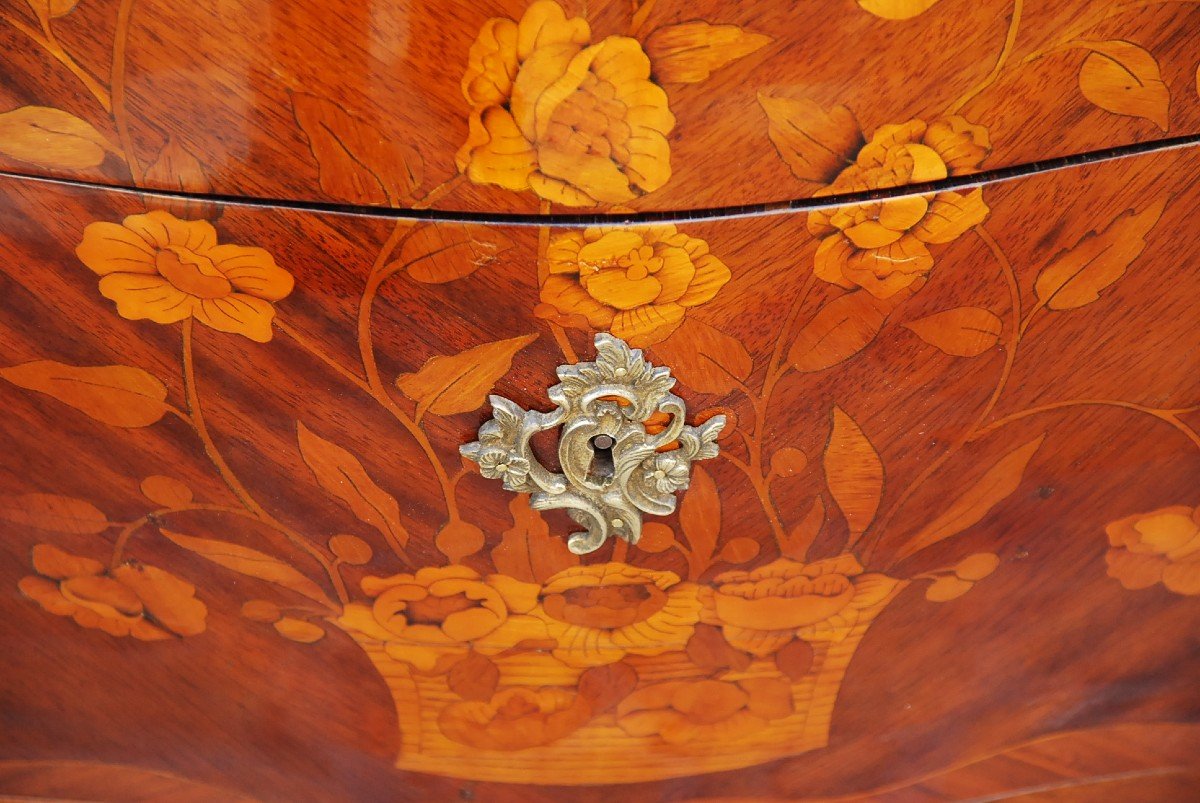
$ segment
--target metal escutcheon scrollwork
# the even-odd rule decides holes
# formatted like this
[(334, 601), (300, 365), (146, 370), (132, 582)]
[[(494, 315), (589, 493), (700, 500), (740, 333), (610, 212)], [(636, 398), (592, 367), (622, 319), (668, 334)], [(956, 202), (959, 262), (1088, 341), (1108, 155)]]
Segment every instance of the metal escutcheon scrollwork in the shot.
[[(548, 413), (526, 410), (507, 398), (492, 395), (493, 418), (481, 426), (477, 441), (460, 447), (461, 454), (478, 464), (484, 477), (502, 480), (506, 490), (529, 494), (534, 510), (563, 509), (587, 530), (569, 535), (568, 548), (577, 555), (596, 551), (612, 534), (635, 545), (641, 536), (642, 514), (666, 515), (676, 510), (676, 492), (689, 487), (692, 461), (714, 457), (719, 453), (716, 439), (726, 422), (718, 414), (697, 427), (686, 425), (684, 400), (670, 392), (676, 381), (666, 367), (655, 367), (619, 338), (603, 333), (595, 335), (596, 361), (557, 367), (560, 383), (548, 389), (547, 396), (558, 408)], [(536, 460), (529, 443), (535, 434), (561, 426), (558, 453), (562, 473), (551, 472)], [(645, 422), (659, 412), (670, 418), (661, 431), (648, 432)], [(677, 442), (669, 451), (659, 449)]]

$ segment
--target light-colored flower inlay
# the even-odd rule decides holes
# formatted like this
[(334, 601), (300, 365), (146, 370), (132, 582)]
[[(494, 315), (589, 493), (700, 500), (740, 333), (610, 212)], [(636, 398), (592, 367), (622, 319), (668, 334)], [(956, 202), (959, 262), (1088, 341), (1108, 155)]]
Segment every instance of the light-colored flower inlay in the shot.
[(420, 568), (415, 574), (404, 573), (385, 578), (369, 576), (362, 580), (363, 591), (375, 601), (370, 607), (355, 603), (346, 605), (339, 624), (382, 642), (391, 657), (427, 673), (438, 669), (441, 657), (461, 655), (472, 649), (485, 654), (500, 652), (527, 638), (546, 638), (545, 628), (536, 618), (521, 615), (529, 612), (537, 602), (538, 586), (501, 575), (492, 575), (485, 579), (472, 569), (459, 565)]
[(543, 199), (575, 207), (626, 202), (663, 186), (670, 176), (668, 135), (675, 123), (665, 91), (651, 81), (651, 64), (637, 39), (612, 35), (594, 44), (588, 22), (581, 17), (567, 18), (558, 3), (544, 0), (531, 4), (519, 22), (505, 18), (489, 18), (471, 47), (461, 88), (471, 107), (468, 138), (457, 154), (457, 166), (471, 181), (519, 191), (531, 190)]
[(119, 315), (130, 320), (148, 319), (165, 325), (191, 318), (216, 330), (242, 335), (260, 343), (271, 340), (274, 303), (286, 297), (294, 287), (293, 276), (277, 266), (269, 253), (261, 248), (218, 243), (216, 231), (208, 221), (183, 221), (163, 210), (128, 216), (121, 223), (95, 222), (88, 225), (75, 252), (81, 261), (99, 276), (101, 294), (116, 302)]
[(204, 603), (194, 597), (195, 588), (189, 583), (159, 568), (130, 561), (108, 571), (99, 561), (73, 555), (49, 544), (40, 544), (33, 547), (32, 560), (37, 575), (26, 576), (19, 581), (20, 590), (47, 611), (60, 616), (67, 616), (83, 627), (100, 630), (114, 636), (128, 636), (147, 641), (168, 639), (174, 636), (191, 636), (204, 632), (207, 609)]
[(617, 706), (617, 725), (631, 736), (658, 736), (667, 744), (680, 745), (695, 741), (724, 741), (747, 736), (767, 726), (770, 721), (790, 716), (794, 710), (791, 686), (784, 680), (776, 678), (749, 678), (736, 683), (713, 680), (688, 680), (663, 682), (638, 689)]
[(683, 321), (687, 310), (710, 301), (732, 276), (726, 264), (711, 254), (705, 241), (682, 234), (672, 224), (633, 229), (593, 228), (567, 234), (552, 240), (546, 252), (550, 272), (541, 289), (542, 308), (538, 313), (563, 325), (588, 330), (610, 332), (638, 349), (665, 340)]
[[(879, 298), (888, 298), (929, 273), (935, 263), (927, 245), (948, 243), (984, 219), (989, 211), (982, 198), (981, 188), (966, 195), (947, 191), (928, 196), (917, 195), (811, 211), (808, 217), (808, 230), (821, 241), (816, 254), (814, 271), (820, 279), (850, 289), (860, 287)], [(832, 183), (814, 194), (820, 196), (875, 190), (936, 181), (975, 171), (991, 150), (987, 131), (956, 115), (927, 124), (919, 119), (879, 127), (858, 154), (854, 163), (842, 170)]]
[(1200, 595), (1200, 507), (1172, 506), (1147, 513), (1130, 516), (1111, 523), (1105, 528), (1112, 548), (1107, 551), (1108, 575), (1116, 579), (1128, 590), (1144, 589), (1160, 582), (1169, 590), (1183, 595)]
[(560, 572), (546, 582), (539, 595), (541, 602), (534, 614), (545, 622), (547, 632), (559, 644), (552, 654), (570, 666), (598, 666), (618, 661), (627, 655), (657, 655), (684, 647), (699, 617), (698, 586), (683, 582), (673, 572), (644, 569), (621, 563), (608, 563), (574, 567)]
[(796, 637), (809, 641), (841, 641), (858, 622), (861, 612), (881, 603), (896, 586), (897, 581), (882, 574), (863, 574), (863, 568), (852, 554), (843, 555), (806, 564), (783, 558), (755, 569), (728, 571), (717, 576), (711, 596), (705, 595), (704, 622), (721, 626), (726, 640), (736, 648), (760, 657), (770, 655)]

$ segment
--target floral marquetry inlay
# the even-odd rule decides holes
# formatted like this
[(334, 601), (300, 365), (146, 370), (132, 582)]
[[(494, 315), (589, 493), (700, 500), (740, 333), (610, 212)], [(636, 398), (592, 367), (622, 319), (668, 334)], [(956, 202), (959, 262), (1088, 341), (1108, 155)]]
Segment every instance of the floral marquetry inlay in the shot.
[[(1194, 150), (1183, 147), (971, 184), (968, 175), (1011, 165), (1025, 144), (986, 99), (1067, 68), (1072, 85), (1037, 108), (1160, 131), (1189, 123), (1178, 76), (1195, 70), (1115, 29), (1131, 19), (1107, 3), (1035, 30), (1021, 0), (972, 41), (990, 42), (986, 63), (953, 67), (962, 80), (900, 91), (891, 66), (868, 102), (837, 52), (875, 63), (866, 43), (948, 28), (965, 3), (934, 0), (859, 0), (823, 10), (864, 38), (794, 47), (791, 5), (537, 2), (495, 8), (453, 3), (438, 28), (405, 28), (404, 48), (438, 54), (428, 81), (454, 80), (437, 98), (406, 82), (403, 114), (375, 101), (354, 105), (352, 80), (322, 94), (317, 71), (256, 69), (254, 92), (285, 104), (262, 118), (286, 130), (247, 157), (269, 162), (297, 143), (310, 174), (289, 173), (289, 191), (355, 206), (326, 211), (214, 200), (228, 164), (201, 151), (204, 131), (142, 113), (164, 93), (126, 85), (159, 23), (139, 1), (120, 0), (114, 27), (87, 28), (106, 6), (96, 3), (37, 3), (0, 19), (79, 92), (69, 111), (39, 104), (0, 109), (0, 157), (50, 171), (111, 170), (136, 193), (64, 183), (0, 180), (6, 304), (0, 305), (0, 386), (11, 423), (0, 459), (0, 513), (13, 559), (11, 631), (55, 631), (58, 666), (73, 648), (154, 679), (230, 661), (237, 639), (254, 641), (257, 677), (346, 716), (355, 727), (288, 731), (290, 750), (352, 731), (394, 782), (443, 776), (502, 784), (632, 784), (754, 767), (754, 792), (833, 795), (833, 783), (798, 790), (811, 771), (858, 791), (901, 743), (940, 760), (963, 744), (1019, 745), (1045, 731), (1045, 676), (1083, 725), (1123, 716), (1074, 693), (1111, 682), (1139, 706), (1195, 703), (1181, 683), (1142, 684), (1156, 658), (1181, 667), (1200, 592), (1200, 510), (1185, 483), (1197, 453), (1195, 238), (1187, 215), (1200, 203)], [(804, 207), (745, 215), (738, 207), (659, 219), (652, 205), (758, 183)], [(464, 200), (511, 200), (525, 216), (511, 224), (406, 212)], [(710, 147), (732, 119), (748, 137), (744, 163)], [(1054, 649), (1069, 632), (1099, 643), (1082, 670)], [(433, 133), (401, 134), (412, 121), (434, 120)], [(72, 52), (85, 32), (105, 53)], [(985, 657), (997, 694), (977, 679)]]

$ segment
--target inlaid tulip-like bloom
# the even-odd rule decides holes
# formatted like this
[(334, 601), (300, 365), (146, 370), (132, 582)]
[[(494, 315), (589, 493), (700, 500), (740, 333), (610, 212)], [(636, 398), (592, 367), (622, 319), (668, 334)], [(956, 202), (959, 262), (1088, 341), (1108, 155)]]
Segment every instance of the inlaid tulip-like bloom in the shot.
[(468, 65), (460, 86), (471, 108), (468, 138), (457, 154), (457, 166), (471, 181), (519, 191), (531, 190), (545, 200), (572, 206), (625, 202), (664, 186), (670, 175), (668, 135), (675, 123), (665, 92), (651, 81), (651, 64), (637, 39), (611, 35), (594, 44), (588, 22), (581, 17), (567, 18), (558, 3), (544, 0), (531, 4), (519, 22), (505, 18), (488, 19), (469, 52)]
[(862, 567), (852, 555), (843, 555), (806, 564), (783, 558), (755, 569), (730, 571), (718, 575), (711, 596), (706, 595), (703, 619), (706, 623), (721, 625), (726, 640), (736, 648), (760, 657), (771, 654), (798, 636), (806, 640), (838, 641), (845, 638), (858, 622), (862, 613), (884, 602), (897, 585), (897, 581), (882, 574), (864, 574)]
[(284, 298), (293, 290), (293, 277), (276, 265), (270, 254), (261, 248), (218, 243), (216, 231), (208, 221), (183, 221), (165, 211), (157, 210), (129, 216), (120, 224), (99, 221), (88, 225), (75, 252), (82, 262), (100, 276), (100, 294), (116, 302), (118, 312), (123, 318), (169, 324), (190, 318), (219, 331), (242, 335), (259, 343), (271, 340), (274, 303)]
[(552, 241), (547, 250), (549, 275), (542, 287), (540, 314), (565, 326), (610, 332), (638, 349), (664, 340), (683, 322), (687, 310), (710, 301), (732, 276), (726, 265), (710, 253), (706, 242), (677, 231), (672, 225), (637, 228), (592, 228), (563, 235)]
[(523, 639), (546, 638), (545, 628), (537, 618), (521, 615), (531, 610), (537, 602), (538, 586), (500, 575), (492, 575), (485, 579), (472, 569), (458, 565), (440, 567), (423, 567), (414, 574), (403, 573), (384, 578), (369, 576), (362, 580), (363, 591), (375, 600), (370, 607), (356, 603), (346, 605), (338, 624), (383, 642), (390, 657), (428, 673), (439, 668), (439, 659), (448, 656), (459, 656), (473, 649), (484, 654), (493, 654), (513, 646)]
[(1200, 507), (1174, 506), (1124, 518), (1109, 524), (1106, 529), (1111, 546), (1106, 556), (1109, 575), (1131, 590), (1147, 588), (1161, 582), (1167, 590), (1186, 595), (1200, 595)]
[[(850, 289), (861, 287), (879, 299), (888, 298), (929, 273), (935, 264), (928, 245), (948, 243), (985, 219), (989, 211), (982, 198), (981, 188), (964, 195), (949, 191), (928, 195), (915, 195), (809, 212), (808, 230), (821, 240), (815, 258), (815, 273), (820, 279)], [(857, 155), (855, 162), (842, 170), (832, 183), (814, 194), (820, 196), (883, 189), (930, 182), (975, 171), (991, 149), (986, 130), (954, 115), (929, 124), (917, 119), (900, 124), (881, 126)]]
[(195, 588), (189, 583), (159, 568), (135, 562), (128, 562), (109, 570), (97, 560), (73, 555), (49, 544), (39, 544), (33, 548), (33, 567), (38, 574), (24, 577), (18, 584), (21, 591), (50, 613), (69, 617), (85, 628), (97, 629), (114, 636), (128, 636), (147, 641), (200, 634), (205, 630), (206, 606), (194, 596)]
[(682, 582), (673, 572), (644, 569), (620, 563), (609, 563), (574, 567), (558, 573), (546, 582), (539, 595), (540, 604), (533, 614), (544, 621), (549, 636), (558, 642), (554, 656), (568, 665), (579, 667), (611, 664), (629, 655), (659, 655), (665, 652), (682, 649), (690, 637), (699, 616), (698, 586)]

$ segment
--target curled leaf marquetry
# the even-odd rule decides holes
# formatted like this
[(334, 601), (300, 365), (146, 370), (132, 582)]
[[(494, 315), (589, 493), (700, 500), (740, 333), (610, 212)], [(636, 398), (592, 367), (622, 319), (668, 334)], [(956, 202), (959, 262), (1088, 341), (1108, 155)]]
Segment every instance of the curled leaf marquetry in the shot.
[[(935, 775), (979, 795), (1001, 793), (992, 762), (1060, 745), (1065, 754), (1116, 752), (1105, 765), (1162, 777), (1165, 798), (1200, 758), (1185, 723), (1197, 704), (1200, 527), (1195, 479), (1200, 469), (1194, 210), (1200, 199), (1197, 149), (1176, 148), (945, 192), (871, 199), (794, 214), (601, 227), (488, 225), (213, 203), (211, 217), (166, 197), (0, 178), (2, 271), (0, 517), (5, 530), (0, 632), (16, 694), (7, 703), (20, 729), (0, 729), (2, 749), (71, 789), (61, 758), (160, 773), (264, 799), (445, 797), (466, 789), (490, 799), (595, 799), (588, 786), (622, 782), (646, 800), (680, 794), (774, 796), (888, 795)], [(524, 411), (542, 410), (559, 365), (573, 382), (622, 334), (671, 375), (689, 425), (718, 439), (719, 453), (695, 466), (673, 513), (643, 521), (640, 539), (609, 539), (584, 556), (567, 547), (575, 523), (488, 478), (521, 466), (460, 458), (503, 396)], [(866, 136), (829, 184), (875, 190), (903, 171), (946, 176), (986, 158), (998, 139), (961, 118), (927, 115)], [(679, 439), (673, 416), (648, 408), (635, 415), (648, 443)], [(596, 37), (540, 4), (546, 24), (596, 48)], [(1061, 782), (1086, 788), (1097, 768), (1063, 761)], [(556, 472), (554, 444), (531, 437), (524, 448)], [(173, 155), (162, 169), (186, 179), (192, 163)], [(700, 75), (710, 62), (689, 61), (676, 74)], [(525, 22), (494, 25), (498, 43)]]

